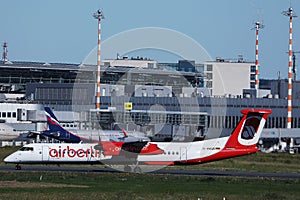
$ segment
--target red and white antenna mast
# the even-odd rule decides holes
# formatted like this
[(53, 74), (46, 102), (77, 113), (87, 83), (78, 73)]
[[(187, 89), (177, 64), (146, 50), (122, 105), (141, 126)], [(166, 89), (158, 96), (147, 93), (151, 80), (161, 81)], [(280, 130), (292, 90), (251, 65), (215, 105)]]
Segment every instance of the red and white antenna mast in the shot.
[(7, 48), (7, 44), (5, 41), (3, 44), (3, 50), (2, 61), (5, 61), (3, 62), (8, 61), (8, 59), (7, 54), (8, 56), (7, 51), (8, 53)]
[(96, 13), (93, 14), (93, 17), (98, 20), (98, 40), (97, 57), (97, 82), (96, 99), (96, 109), (99, 110), (100, 110), (100, 98), (101, 94), (100, 87), (100, 81), (101, 73), (100, 75), (101, 59), (101, 20), (104, 19), (103, 13), (102, 12), (100, 8)]
[(258, 59), (259, 51), (258, 49), (259, 45), (258, 47), (259, 43), (259, 39), (258, 41), (259, 37), (258, 38), (259, 34), (259, 29), (265, 28), (264, 27), (264, 25), (258, 21), (256, 22), (255, 23), (255, 27), (254, 27), (256, 35), (255, 56), (255, 89), (258, 90), (259, 88), (259, 69), (258, 71), (259, 63)]
[(292, 45), (293, 44), (292, 39), (292, 30), (293, 18), (296, 17), (298, 17), (293, 13), (293, 9), (291, 6), (287, 11), (283, 11), (282, 14), (289, 17), (289, 49), (288, 72), (288, 96), (287, 117), (287, 129), (289, 129), (291, 128), (292, 116), (292, 84), (293, 74), (292, 70), (293, 70), (292, 58), (293, 54)]

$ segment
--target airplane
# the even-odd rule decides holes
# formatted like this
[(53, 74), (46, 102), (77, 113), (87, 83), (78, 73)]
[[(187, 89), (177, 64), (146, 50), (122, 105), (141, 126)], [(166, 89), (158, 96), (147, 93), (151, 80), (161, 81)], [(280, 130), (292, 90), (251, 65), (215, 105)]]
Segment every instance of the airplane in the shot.
[(16, 139), (20, 136), (20, 132), (17, 131), (12, 127), (4, 123), (0, 123), (0, 141), (10, 141)]
[(120, 130), (75, 130), (69, 131), (62, 127), (59, 121), (49, 107), (45, 107), (45, 115), (47, 119), (47, 122), (49, 129), (44, 131), (38, 132), (30, 132), (27, 137), (34, 137), (38, 134), (59, 140), (63, 142), (70, 143), (77, 143), (81, 142), (92, 143), (96, 143), (100, 140), (109, 140), (117, 142), (121, 141), (123, 142), (146, 141), (150, 141), (149, 137), (146, 137), (144, 133), (136, 131), (125, 131), (124, 129)]
[[(124, 161), (124, 171), (132, 172), (140, 172), (142, 171), (138, 164), (155, 165), (183, 165), (200, 164), (255, 153), (258, 151), (257, 144), (268, 115), (272, 113), (272, 110), (262, 109), (245, 109), (240, 112), (244, 115), (243, 116), (237, 126), (232, 132), (230, 136), (223, 137), (190, 142), (135, 142), (131, 143), (108, 141), (101, 141), (97, 144), (87, 144), (90, 145), (95, 145), (90, 150), (95, 150), (99, 151), (101, 155), (99, 161), (106, 163), (110, 163), (115, 160), (120, 161)], [(43, 154), (47, 159), (47, 153), (35, 151), (34, 146), (26, 145), (24, 148), (33, 147), (33, 152), (30, 156), (26, 156), (23, 151), (20, 150), (10, 155), (4, 159), (4, 163), (13, 163), (17, 164), (37, 162), (42, 163), (49, 163), (49, 158), (46, 162), (42, 156)], [(58, 162), (63, 161), (67, 163), (74, 163), (78, 162), (70, 156), (63, 156), (72, 149), (84, 149), (85, 144), (65, 144), (70, 146), (68, 147), (57, 146), (56, 148), (50, 146), (51, 144), (35, 144), (33, 145), (40, 146), (39, 149), (44, 149), (43, 146), (48, 146), (48, 148), (54, 149), (52, 153), (48, 152), (49, 156), (55, 155), (55, 161)], [(126, 160), (126, 158), (132, 162), (136, 162), (134, 169), (131, 168)], [(87, 153), (80, 153), (81, 156), (89, 154)], [(84, 150), (76, 150), (78, 151), (82, 152)], [(121, 157), (124, 159), (116, 159)], [(135, 158), (132, 160), (129, 158)]]

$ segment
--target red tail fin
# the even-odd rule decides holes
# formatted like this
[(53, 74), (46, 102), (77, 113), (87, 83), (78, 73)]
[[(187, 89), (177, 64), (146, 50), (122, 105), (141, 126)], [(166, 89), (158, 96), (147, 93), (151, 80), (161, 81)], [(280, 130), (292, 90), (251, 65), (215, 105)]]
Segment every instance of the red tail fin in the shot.
[(236, 149), (245, 148), (250, 148), (255, 147), (258, 141), (265, 123), (268, 116), (268, 115), (272, 113), (272, 111), (271, 110), (261, 109), (245, 109), (240, 112), (244, 115), (237, 126), (232, 133), (230, 137), (225, 146), (227, 148), (232, 148)]

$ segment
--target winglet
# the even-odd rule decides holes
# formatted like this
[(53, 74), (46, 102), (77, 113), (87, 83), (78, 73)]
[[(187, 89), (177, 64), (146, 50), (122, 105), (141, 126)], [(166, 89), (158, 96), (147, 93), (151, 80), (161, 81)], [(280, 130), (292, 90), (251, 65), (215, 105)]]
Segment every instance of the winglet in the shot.
[(122, 128), (122, 131), (124, 135), (124, 138), (127, 138), (128, 136), (124, 128)]

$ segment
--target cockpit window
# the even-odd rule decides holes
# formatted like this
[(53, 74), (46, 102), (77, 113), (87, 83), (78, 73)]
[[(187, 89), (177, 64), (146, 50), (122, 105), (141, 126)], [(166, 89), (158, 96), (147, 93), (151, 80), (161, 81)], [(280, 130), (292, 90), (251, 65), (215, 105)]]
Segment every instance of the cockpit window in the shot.
[(18, 151), (33, 151), (34, 150), (33, 147), (23, 147)]

